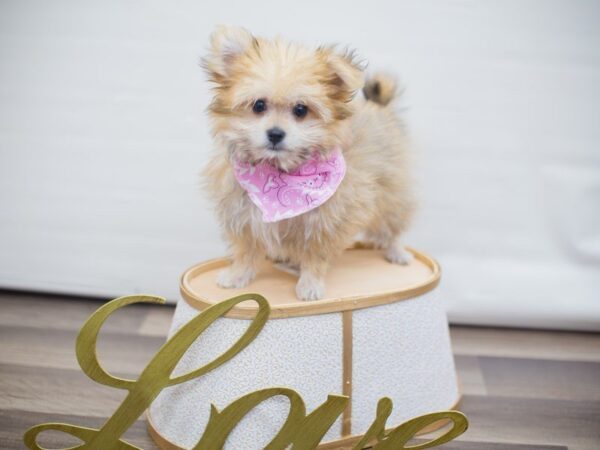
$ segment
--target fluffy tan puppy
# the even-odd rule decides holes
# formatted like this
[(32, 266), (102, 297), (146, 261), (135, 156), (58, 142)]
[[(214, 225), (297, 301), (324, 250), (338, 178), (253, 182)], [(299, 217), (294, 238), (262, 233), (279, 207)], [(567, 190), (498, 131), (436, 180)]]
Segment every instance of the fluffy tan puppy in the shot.
[[(214, 97), (209, 109), (216, 150), (203, 173), (205, 187), (216, 208), (217, 214), (232, 251), (232, 265), (218, 275), (218, 285), (227, 288), (239, 288), (248, 284), (256, 275), (259, 262), (266, 257), (299, 269), (297, 296), (303, 300), (317, 300), (325, 295), (325, 275), (331, 263), (361, 232), (378, 247), (384, 249), (386, 258), (393, 263), (407, 264), (413, 256), (401, 245), (400, 237), (413, 215), (414, 205), (404, 128), (390, 104), (396, 94), (395, 82), (388, 77), (376, 76), (365, 83), (363, 68), (351, 52), (340, 52), (334, 47), (309, 48), (279, 39), (270, 40), (255, 37), (242, 28), (220, 27), (211, 35), (211, 50), (203, 61), (204, 67), (214, 85)], [(284, 172), (292, 171), (317, 152), (325, 159), (336, 146), (341, 150), (346, 163), (346, 175), (333, 196), (320, 206), (298, 216), (272, 223), (264, 222), (261, 213), (234, 176), (232, 163), (235, 159), (252, 164), (267, 161)], [(362, 89), (365, 98), (355, 94)]]

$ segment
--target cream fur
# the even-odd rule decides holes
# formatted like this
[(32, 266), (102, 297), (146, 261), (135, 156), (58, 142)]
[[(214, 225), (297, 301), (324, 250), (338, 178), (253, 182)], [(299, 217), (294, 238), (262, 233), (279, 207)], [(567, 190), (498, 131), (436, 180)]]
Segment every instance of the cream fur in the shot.
[[(217, 283), (224, 287), (243, 287), (255, 277), (258, 262), (265, 257), (300, 268), (297, 296), (304, 300), (317, 300), (325, 295), (324, 277), (329, 266), (360, 232), (386, 251), (386, 258), (395, 263), (408, 263), (412, 256), (401, 246), (400, 237), (408, 225), (415, 209), (409, 163), (408, 144), (403, 126), (391, 105), (352, 97), (364, 85), (362, 69), (351, 54), (338, 52), (333, 48), (310, 49), (278, 39), (269, 41), (255, 38), (243, 29), (222, 27), (212, 34), (212, 50), (203, 63), (216, 87), (214, 99), (210, 109), (216, 149), (203, 173), (204, 185), (215, 206), (218, 217), (231, 248), (233, 264), (220, 275)], [(234, 177), (230, 162), (234, 157), (253, 162), (266, 159), (288, 171), (299, 164), (314, 150), (326, 154), (336, 145), (341, 146), (347, 165), (347, 173), (336, 193), (320, 207), (297, 217), (274, 223), (264, 223), (259, 210), (249, 199)], [(280, 150), (270, 150), (264, 138), (265, 130), (276, 124), (288, 133)], [(370, 89), (379, 81), (378, 92), (396, 92), (389, 78), (376, 78), (367, 82)], [(297, 101), (309, 106), (309, 115), (300, 120), (291, 114), (291, 109)], [(258, 99), (265, 99), (270, 107), (263, 115), (252, 113), (252, 103)]]

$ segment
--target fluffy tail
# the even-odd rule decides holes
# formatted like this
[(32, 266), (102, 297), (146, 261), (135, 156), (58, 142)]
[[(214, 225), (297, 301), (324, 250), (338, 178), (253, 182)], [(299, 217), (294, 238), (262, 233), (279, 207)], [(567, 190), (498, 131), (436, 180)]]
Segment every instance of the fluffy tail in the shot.
[(380, 105), (384, 106), (390, 103), (395, 98), (401, 94), (396, 80), (393, 76), (386, 74), (378, 73), (367, 79), (363, 88), (363, 93), (366, 99), (374, 102)]

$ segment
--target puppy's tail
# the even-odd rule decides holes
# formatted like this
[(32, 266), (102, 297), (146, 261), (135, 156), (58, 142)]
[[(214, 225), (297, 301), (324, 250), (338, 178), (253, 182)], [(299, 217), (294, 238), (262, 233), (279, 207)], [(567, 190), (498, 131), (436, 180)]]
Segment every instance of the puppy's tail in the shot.
[(363, 88), (363, 93), (366, 99), (383, 106), (387, 105), (394, 99), (400, 95), (402, 91), (398, 86), (396, 79), (392, 75), (381, 73), (377, 73), (367, 79)]

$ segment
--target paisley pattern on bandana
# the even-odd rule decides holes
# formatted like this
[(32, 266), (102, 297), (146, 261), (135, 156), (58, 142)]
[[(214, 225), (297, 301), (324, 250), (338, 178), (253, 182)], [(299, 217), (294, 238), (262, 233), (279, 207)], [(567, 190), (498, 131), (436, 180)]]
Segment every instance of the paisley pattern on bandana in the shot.
[(331, 154), (328, 159), (324, 160), (315, 155), (292, 172), (284, 172), (267, 162), (263, 162), (253, 165), (244, 162), (234, 161), (233, 166), (235, 176), (241, 186), (248, 194), (251, 200), (262, 212), (264, 222), (275, 222), (297, 216), (320, 206), (334, 194), (345, 175), (346, 169), (345, 161), (340, 150), (336, 148)]

